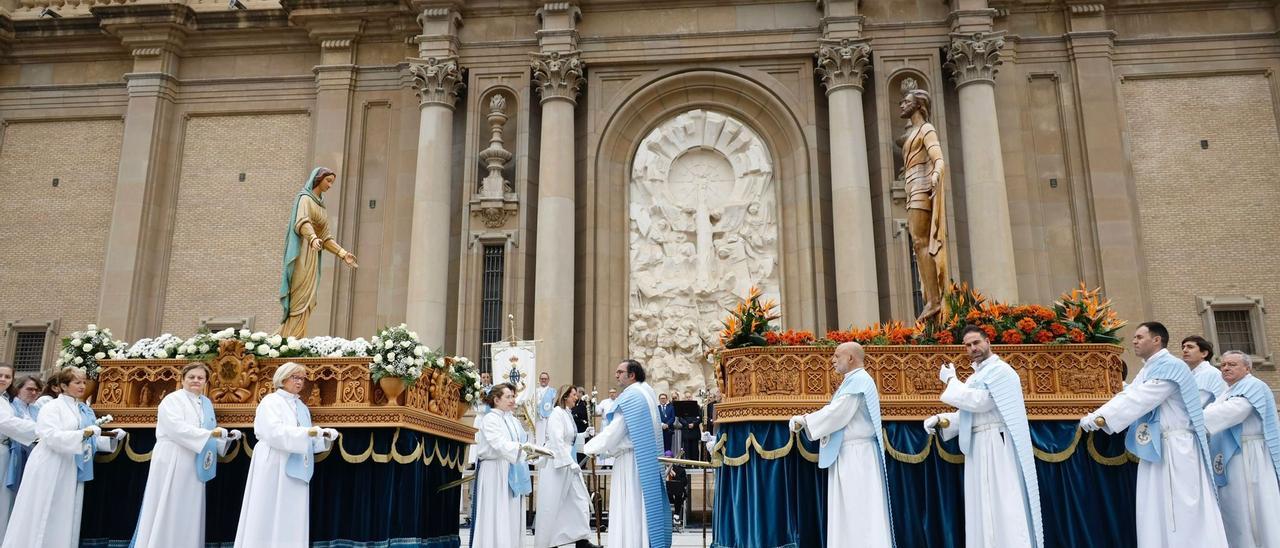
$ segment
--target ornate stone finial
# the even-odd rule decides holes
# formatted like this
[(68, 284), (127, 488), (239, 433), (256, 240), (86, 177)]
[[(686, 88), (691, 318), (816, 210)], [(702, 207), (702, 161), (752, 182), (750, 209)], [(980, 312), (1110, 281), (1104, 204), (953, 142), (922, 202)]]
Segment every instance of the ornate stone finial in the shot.
[(545, 54), (533, 54), (532, 67), (534, 80), (541, 92), (543, 101), (554, 99), (562, 99), (576, 103), (576, 97), (584, 82), (585, 63), (582, 62), (577, 51), (563, 53), (553, 51)]
[(429, 58), (422, 62), (415, 62), (410, 64), (409, 69), (412, 79), (412, 84), (420, 100), (420, 106), (424, 106), (430, 103), (440, 104), (450, 108), (454, 108), (458, 94), (465, 86), (463, 82), (462, 71), (455, 59), (443, 59)]
[(870, 54), (872, 48), (864, 41), (855, 41), (843, 39), (838, 42), (825, 40), (820, 46), (817, 53), (817, 64), (815, 71), (822, 79), (828, 94), (838, 89), (848, 86), (862, 90), (865, 77), (871, 64)]
[(946, 65), (951, 71), (958, 87), (974, 82), (983, 81), (993, 83), (997, 67), (1001, 63), (1000, 52), (1004, 45), (1004, 31), (990, 33), (975, 33), (969, 34), (953, 33), (951, 42), (948, 48), (948, 60)]
[(487, 117), (490, 127), (491, 135), (489, 146), (478, 154), (479, 159), (487, 165), (488, 174), (482, 181), (480, 193), (483, 198), (490, 199), (501, 199), (509, 189), (509, 183), (503, 178), (502, 169), (512, 156), (511, 152), (504, 149), (503, 129), (508, 117), (505, 113), (506, 103), (505, 96), (496, 93), (491, 99), (489, 105), (490, 111)]

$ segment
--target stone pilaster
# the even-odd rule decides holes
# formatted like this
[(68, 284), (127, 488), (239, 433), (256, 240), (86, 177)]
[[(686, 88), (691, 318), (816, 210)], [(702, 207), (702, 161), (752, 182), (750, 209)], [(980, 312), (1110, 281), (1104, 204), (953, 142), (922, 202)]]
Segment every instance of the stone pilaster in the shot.
[(1115, 31), (1107, 28), (1104, 2), (1073, 2), (1069, 4), (1068, 52), (1073, 71), (1074, 89), (1080, 105), (1082, 151), (1087, 169), (1084, 174), (1095, 222), (1098, 265), (1098, 283), (1115, 302), (1117, 312), (1123, 318), (1148, 318), (1151, 314), (1141, 243), (1138, 202), (1124, 142), (1123, 113), (1113, 61)]
[(863, 110), (863, 82), (871, 66), (871, 49), (865, 41), (843, 40), (823, 40), (817, 52), (816, 70), (826, 88), (829, 119), (832, 199), (833, 209), (831, 215), (835, 237), (833, 243), (835, 262), (837, 320), (839, 326), (862, 325), (879, 321), (879, 301), (870, 180)]
[(100, 296), (97, 324), (111, 326), (124, 340), (156, 335), (160, 325), (173, 205), (178, 191), (172, 183), (175, 171), (174, 129), (178, 83), (176, 76), (183, 44), (194, 25), (194, 13), (186, 5), (162, 5), (131, 5), (94, 7), (92, 11), (105, 31), (118, 38), (134, 59), (133, 71), (125, 75), (129, 97), (126, 110), (123, 142)]
[(555, 384), (580, 380), (583, 375), (574, 366), (575, 305), (574, 292), (576, 266), (575, 247), (575, 131), (574, 114), (578, 94), (584, 83), (585, 65), (575, 48), (577, 39), (576, 22), (580, 14), (576, 6), (567, 2), (546, 3), (537, 13), (543, 25), (538, 35), (542, 51), (532, 55), (533, 80), (541, 95), (542, 112), (540, 138), (535, 254), (534, 307), (534, 338), (542, 341), (539, 346), (539, 368), (550, 373)]
[(432, 348), (442, 348), (445, 342), (449, 287), (448, 276), (453, 194), (452, 175), (453, 117), (457, 96), (464, 86), (463, 72), (455, 58), (414, 59), (409, 67), (414, 89), (420, 101), (420, 119), (416, 168), (407, 293), (406, 323), (420, 334), (423, 342)]
[(963, 158), (966, 205), (974, 285), (989, 296), (1002, 301), (1017, 302), (1019, 298), (1009, 210), (995, 100), (994, 76), (1000, 62), (999, 51), (1004, 45), (1003, 33), (974, 32), (970, 33), (954, 33), (948, 51), (947, 67), (952, 71), (958, 90), (959, 99), (961, 144)]

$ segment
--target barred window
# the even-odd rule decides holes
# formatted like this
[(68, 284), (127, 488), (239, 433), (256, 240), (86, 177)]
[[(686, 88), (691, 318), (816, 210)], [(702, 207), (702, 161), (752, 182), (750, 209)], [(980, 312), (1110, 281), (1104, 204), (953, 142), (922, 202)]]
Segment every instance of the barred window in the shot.
[(1237, 350), (1252, 355), (1256, 354), (1254, 339), (1254, 335), (1251, 324), (1250, 312), (1246, 310), (1215, 310), (1213, 314), (1216, 327), (1219, 348), (1226, 350)]
[(31, 330), (27, 331), (19, 331), (16, 335), (13, 360), (15, 372), (39, 372), (42, 368), (47, 331), (42, 330)]
[(479, 369), (485, 372), (491, 371), (491, 351), (489, 343), (501, 341), (502, 331), (503, 285), (505, 262), (505, 246), (501, 244), (483, 245), (482, 297), (481, 301), (480, 352)]

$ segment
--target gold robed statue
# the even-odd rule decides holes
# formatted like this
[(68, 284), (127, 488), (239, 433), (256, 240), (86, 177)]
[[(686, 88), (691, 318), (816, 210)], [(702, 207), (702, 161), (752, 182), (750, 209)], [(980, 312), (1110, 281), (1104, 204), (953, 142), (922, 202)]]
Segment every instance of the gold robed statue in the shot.
[(925, 302), (917, 322), (928, 320), (943, 311), (942, 287), (948, 280), (944, 179), (945, 164), (939, 139), (935, 128), (929, 121), (931, 102), (930, 95), (924, 90), (912, 89), (907, 91), (900, 105), (900, 117), (909, 121), (905, 138), (902, 146), (903, 174), (907, 196), (907, 219), (912, 248), (917, 264), (922, 292)]
[(339, 245), (329, 233), (328, 215), (324, 205), (323, 194), (335, 184), (336, 175), (333, 171), (323, 167), (318, 167), (313, 170), (296, 198), (287, 233), (280, 296), (283, 312), (282, 324), (277, 334), (285, 337), (304, 337), (307, 323), (316, 303), (315, 295), (320, 276), (321, 250), (328, 250), (350, 267), (357, 268), (356, 256)]

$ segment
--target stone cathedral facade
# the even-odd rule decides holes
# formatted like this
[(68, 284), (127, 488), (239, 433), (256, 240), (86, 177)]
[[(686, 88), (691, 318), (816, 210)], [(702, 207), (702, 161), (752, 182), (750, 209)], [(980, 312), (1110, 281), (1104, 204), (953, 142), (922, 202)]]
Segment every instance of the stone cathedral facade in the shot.
[(633, 354), (648, 363), (660, 388), (697, 389), (710, 380), (705, 355), (726, 308), (754, 285), (781, 302), (784, 327), (818, 331), (914, 317), (918, 310), (901, 175), (899, 100), (910, 88), (928, 90), (947, 165), (951, 274), (1002, 300), (1046, 304), (1081, 282), (1104, 287), (1126, 320), (1164, 320), (1177, 340), (1192, 333), (1255, 354), (1262, 377), (1273, 381), (1280, 322), (1266, 305), (1280, 301), (1280, 147), (1275, 70), (1280, 64), (1280, 10), (1274, 0), (575, 0), (7, 0), (0, 2), (0, 359), (28, 369), (52, 366), (57, 338), (94, 322), (129, 340), (233, 325), (271, 332), (281, 323), (277, 296), (288, 207), (313, 165), (327, 166), (339, 176), (325, 200), (337, 240), (360, 257), (355, 272), (325, 260), (311, 334), (367, 338), (383, 325), (406, 321), (428, 345), (479, 358), (489, 342), (511, 336), (539, 340), (539, 362), (557, 384), (571, 380), (604, 390), (619, 359)]

